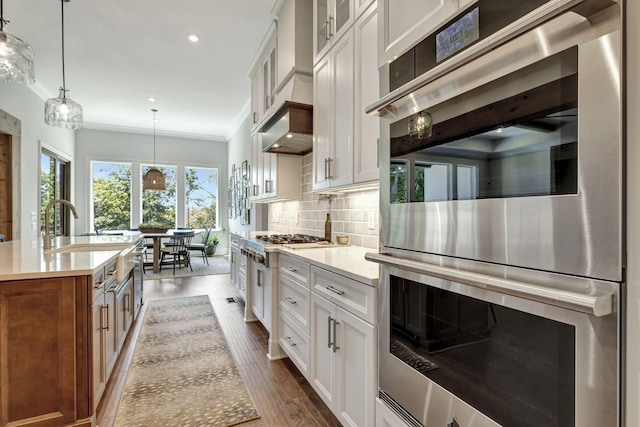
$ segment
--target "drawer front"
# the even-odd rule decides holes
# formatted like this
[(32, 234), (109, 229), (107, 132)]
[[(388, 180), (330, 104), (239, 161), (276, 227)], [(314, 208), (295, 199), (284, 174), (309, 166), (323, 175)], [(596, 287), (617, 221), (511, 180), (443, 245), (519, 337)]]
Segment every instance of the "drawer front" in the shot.
[(311, 277), (312, 289), (316, 294), (320, 295), (349, 312), (370, 323), (376, 324), (377, 297), (376, 288), (364, 284), (345, 277), (314, 266), (311, 266)]
[(279, 328), (280, 334), (279, 343), (281, 347), (294, 363), (307, 380), (309, 379), (309, 365), (310, 343), (309, 335), (300, 330), (291, 319), (282, 311), (279, 317)]
[(279, 272), (280, 276), (290, 277), (300, 284), (309, 289), (309, 275), (310, 267), (308, 263), (286, 255), (280, 255), (279, 262)]
[(279, 279), (279, 284), (280, 306), (281, 310), (286, 311), (289, 316), (304, 332), (309, 333), (309, 327), (310, 293), (309, 289), (302, 286), (287, 276), (281, 275)]

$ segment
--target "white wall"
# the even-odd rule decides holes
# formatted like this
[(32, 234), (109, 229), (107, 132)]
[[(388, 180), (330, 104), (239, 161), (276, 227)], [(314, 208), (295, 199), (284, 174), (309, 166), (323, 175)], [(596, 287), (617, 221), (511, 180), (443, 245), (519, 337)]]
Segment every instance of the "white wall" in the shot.
[[(228, 165), (235, 164), (238, 168), (246, 159), (249, 163), (250, 167), (254, 167), (251, 164), (251, 150), (250, 127), (249, 115), (248, 114), (231, 138), (228, 145)], [(266, 218), (267, 206), (258, 204), (252, 204), (250, 215), (250, 224), (243, 225), (240, 218), (228, 219), (229, 223), (228, 231), (235, 233), (241, 233), (245, 231), (256, 230), (266, 230), (267, 219)], [(225, 175), (228, 183), (230, 171)]]
[[(142, 134), (84, 129), (77, 132), (76, 141), (75, 181), (76, 185), (75, 204), (81, 217), (76, 224), (76, 234), (93, 230), (93, 225), (89, 223), (90, 199), (91, 161), (120, 162), (139, 162), (153, 165), (153, 134), (151, 129), (148, 134)], [(189, 139), (163, 135), (156, 132), (155, 164), (159, 166), (170, 165), (219, 168), (219, 190), (218, 197), (220, 226), (228, 230), (227, 195), (225, 182), (227, 175), (227, 141), (220, 141)], [(220, 245), (216, 253), (227, 253), (229, 245), (227, 233), (217, 233), (220, 237)], [(178, 226), (185, 225), (178, 222)]]
[[(13, 239), (33, 239), (39, 236), (40, 189), (39, 184), (40, 146), (44, 147), (57, 154), (73, 162), (74, 156), (74, 131), (49, 126), (44, 123), (44, 106), (45, 100), (32, 91), (28, 86), (9, 83), (0, 83), (0, 109), (21, 121), (21, 138), (20, 151), (12, 154), (14, 158), (19, 158), (19, 170), (14, 171), (13, 182), (14, 211), (18, 218), (14, 218), (14, 234)], [(31, 218), (33, 212), (36, 216), (36, 226), (34, 231)], [(72, 183), (71, 194), (73, 199), (75, 189)], [(70, 226), (73, 233), (74, 223)], [(72, 165), (71, 174), (74, 170)]]

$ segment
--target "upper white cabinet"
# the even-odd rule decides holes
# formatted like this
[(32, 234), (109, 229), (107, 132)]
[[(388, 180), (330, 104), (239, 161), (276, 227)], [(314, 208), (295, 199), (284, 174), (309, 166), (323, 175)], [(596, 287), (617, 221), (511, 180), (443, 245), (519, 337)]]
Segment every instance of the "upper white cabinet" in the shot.
[[(365, 113), (365, 108), (377, 101), (379, 97), (379, 80), (377, 66), (377, 48), (376, 37), (378, 26), (378, 19), (377, 8), (373, 7), (368, 9), (364, 15), (356, 21), (354, 26), (355, 46), (355, 95), (353, 177), (354, 183), (361, 183), (379, 180), (379, 159), (378, 155), (379, 133), (379, 118)], [(357, 4), (364, 2), (360, 0)]]
[(311, 23), (313, 18), (312, 1), (282, 0), (273, 8), (278, 17), (277, 26), (277, 42), (278, 54), (276, 88), (280, 89), (290, 77), (292, 73), (302, 73), (310, 76), (313, 70), (312, 55), (312, 36)]
[(261, 45), (250, 69), (249, 74), (251, 81), (251, 106), (250, 121), (252, 129), (262, 122), (264, 118), (268, 116), (274, 101), (275, 95), (277, 76), (277, 29), (275, 21), (270, 27)]
[(314, 68), (314, 133), (313, 156), (313, 190), (319, 190), (346, 185), (352, 182), (353, 141), (354, 75), (354, 56), (353, 33), (347, 33)]
[(460, 9), (470, 3), (470, 0), (379, 0), (378, 8), (379, 12), (378, 50), (378, 67), (390, 61), (401, 55), (418, 42), (426, 37)]
[(354, 13), (355, 19), (359, 19), (360, 15), (372, 4), (376, 1), (374, 0), (354, 0)]
[(371, 4), (369, 8), (359, 17), (346, 34), (335, 43), (328, 52), (314, 67), (314, 134), (313, 157), (313, 191), (340, 189), (378, 180), (378, 118), (365, 115), (364, 108), (378, 99), (378, 72), (376, 58), (377, 13), (375, 4)]
[(282, 200), (296, 200), (301, 198), (301, 188), (302, 156), (268, 153), (262, 152), (262, 139), (260, 133), (252, 133), (252, 140), (251, 181), (252, 184), (251, 193), (251, 202), (270, 202)]
[(348, 31), (354, 20), (354, 0), (314, 0), (313, 17), (313, 26), (314, 30), (313, 37), (313, 51), (314, 65), (340, 38), (340, 37)]

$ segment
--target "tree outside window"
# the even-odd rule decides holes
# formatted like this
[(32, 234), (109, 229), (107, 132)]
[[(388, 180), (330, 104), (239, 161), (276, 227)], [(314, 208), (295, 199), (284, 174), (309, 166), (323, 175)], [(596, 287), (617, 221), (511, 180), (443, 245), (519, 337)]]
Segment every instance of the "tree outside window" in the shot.
[(100, 230), (129, 230), (131, 221), (131, 164), (108, 163), (92, 162), (94, 228), (96, 232)]
[(185, 201), (186, 223), (187, 227), (196, 228), (217, 228), (218, 220), (218, 211), (217, 207), (218, 191), (218, 170), (209, 168), (195, 168), (189, 167), (185, 169)]
[[(174, 229), (176, 225), (176, 167), (163, 167), (155, 166), (165, 175), (167, 189), (164, 191), (142, 191), (142, 222), (148, 224), (160, 224)], [(153, 166), (145, 165), (141, 169), (142, 176)]]

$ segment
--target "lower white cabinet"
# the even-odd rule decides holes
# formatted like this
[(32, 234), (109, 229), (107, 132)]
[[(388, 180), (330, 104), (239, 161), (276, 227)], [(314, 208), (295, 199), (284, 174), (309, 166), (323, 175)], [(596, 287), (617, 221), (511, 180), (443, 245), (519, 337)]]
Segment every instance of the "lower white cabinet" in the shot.
[[(339, 305), (324, 298), (313, 291), (311, 295), (311, 354), (309, 380), (314, 389), (343, 424), (349, 426), (374, 426), (375, 411), (374, 406), (377, 389), (377, 329), (375, 325), (364, 320)], [(320, 276), (319, 269), (312, 267), (312, 277)], [(333, 289), (340, 289), (337, 284)]]
[(117, 288), (116, 293), (116, 303), (117, 317), (114, 328), (117, 328), (117, 351), (119, 352), (122, 347), (134, 318), (134, 303), (133, 280), (129, 278), (126, 282)]

